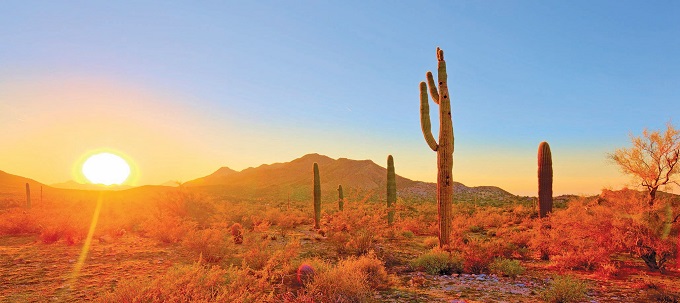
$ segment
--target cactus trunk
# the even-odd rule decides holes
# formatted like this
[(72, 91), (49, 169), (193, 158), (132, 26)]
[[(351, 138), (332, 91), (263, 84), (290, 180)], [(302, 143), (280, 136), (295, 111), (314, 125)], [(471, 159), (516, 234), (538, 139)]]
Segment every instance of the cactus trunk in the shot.
[(30, 191), (30, 187), (29, 183), (26, 183), (26, 208), (30, 209), (31, 207), (31, 200)]
[(338, 203), (338, 207), (340, 211), (343, 211), (344, 209), (344, 199), (343, 190), (341, 185), (339, 185), (337, 191), (338, 189), (338, 197), (339, 195)]
[(313, 167), (314, 179), (314, 190), (313, 194), (314, 204), (314, 218), (315, 222), (314, 229), (320, 229), (321, 201), (321, 192), (319, 175), (319, 171), (318, 164), (314, 163)]
[[(426, 72), (427, 82), (420, 82), (420, 101), (421, 127), (426, 141), (428, 145), (433, 151), (437, 152), (437, 164), (438, 168), (437, 183), (437, 194), (439, 230), (439, 246), (444, 247), (449, 245), (450, 241), (452, 209), (453, 193), (453, 180), (452, 175), (454, 144), (454, 139), (450, 101), (447, 80), (446, 66), (443, 51), (437, 47), (438, 73), (438, 84), (434, 82), (434, 78), (431, 72)], [(439, 118), (440, 123), (439, 134), (439, 144), (435, 141), (431, 131), (431, 127), (429, 113), (428, 86), (429, 84), (429, 92), (434, 102), (439, 105)]]
[(388, 218), (387, 216), (388, 221), (388, 225), (392, 225), (394, 221), (395, 208), (396, 202), (396, 183), (394, 161), (392, 155), (389, 155), (387, 162), (387, 192), (386, 196), (387, 198)]
[(548, 213), (552, 212), (553, 201), (552, 200), (553, 193), (552, 189), (553, 177), (552, 162), (551, 151), (548, 142), (540, 142), (538, 150), (538, 181), (539, 217), (542, 218), (546, 217)]

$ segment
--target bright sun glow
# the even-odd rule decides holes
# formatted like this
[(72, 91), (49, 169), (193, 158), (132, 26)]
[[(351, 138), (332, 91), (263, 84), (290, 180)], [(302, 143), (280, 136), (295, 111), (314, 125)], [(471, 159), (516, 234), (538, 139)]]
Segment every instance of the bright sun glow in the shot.
[(119, 156), (109, 153), (99, 153), (89, 157), (84, 163), (82, 167), (82, 171), (84, 175), (91, 183), (109, 185), (116, 184), (118, 185), (124, 182), (128, 177), (130, 173), (130, 167), (126, 161)]

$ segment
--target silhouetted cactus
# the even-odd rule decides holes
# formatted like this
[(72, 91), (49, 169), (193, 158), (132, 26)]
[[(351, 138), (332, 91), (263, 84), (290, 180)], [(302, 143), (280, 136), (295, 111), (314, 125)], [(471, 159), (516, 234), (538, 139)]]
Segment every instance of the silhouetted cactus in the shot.
[(394, 221), (395, 208), (396, 200), (396, 185), (395, 174), (394, 161), (392, 155), (389, 155), (387, 161), (387, 192), (386, 197), (387, 197), (388, 219), (388, 225), (392, 225)]
[(539, 217), (542, 218), (546, 217), (548, 213), (552, 212), (553, 201), (552, 200), (553, 193), (552, 189), (553, 177), (551, 151), (548, 142), (540, 142), (538, 150), (538, 181)]
[(314, 181), (313, 179), (314, 185), (314, 190), (313, 194), (314, 204), (314, 218), (315, 222), (314, 229), (320, 229), (321, 201), (321, 192), (320, 183), (318, 163), (314, 163), (313, 167)]
[(341, 185), (339, 185), (337, 191), (338, 189), (338, 196), (339, 198), (338, 203), (338, 207), (340, 211), (343, 211), (344, 209), (344, 199), (343, 190)]
[(30, 191), (30, 187), (29, 183), (26, 183), (25, 188), (26, 186), (26, 208), (30, 209), (31, 207), (31, 200)]
[[(437, 196), (439, 219), (439, 247), (447, 246), (450, 242), (451, 224), (451, 217), (453, 194), (453, 183), (452, 174), (454, 143), (454, 136), (453, 132), (450, 99), (447, 82), (446, 65), (443, 51), (437, 47), (438, 73), (438, 86), (434, 81), (432, 73), (429, 70), (426, 75), (428, 83), (420, 82), (420, 103), (421, 127), (426, 141), (430, 148), (437, 153), (437, 165), (438, 169), (437, 184)], [(432, 134), (429, 114), (428, 93), (428, 84), (429, 86), (429, 92), (434, 102), (439, 105), (439, 143), (435, 141)]]

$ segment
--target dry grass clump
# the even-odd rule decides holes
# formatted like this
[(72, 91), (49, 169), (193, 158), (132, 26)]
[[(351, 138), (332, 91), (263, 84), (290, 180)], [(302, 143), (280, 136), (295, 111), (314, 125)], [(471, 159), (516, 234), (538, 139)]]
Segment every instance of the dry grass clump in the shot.
[(588, 291), (588, 287), (586, 283), (577, 279), (567, 276), (556, 276), (551, 282), (548, 289), (544, 291), (541, 295), (546, 302), (553, 303), (559, 303), (582, 302), (586, 297), (586, 292)]
[(4, 210), (0, 215), (0, 235), (10, 235), (35, 234), (40, 230), (36, 216), (34, 212), (20, 208), (11, 208), (13, 209)]
[(388, 233), (386, 218), (386, 213), (382, 211), (377, 211), (369, 206), (359, 204), (356, 208), (334, 213), (334, 214), (326, 216), (326, 222), (327, 234), (330, 241), (335, 247), (339, 255), (362, 255), (375, 248), (375, 242), (378, 241), (380, 236)]
[(313, 298), (315, 302), (367, 302), (372, 296), (374, 290), (385, 287), (388, 282), (388, 276), (383, 264), (372, 252), (366, 255), (358, 257), (352, 257), (342, 260), (335, 266), (322, 266), (316, 272), (312, 281), (306, 285), (307, 294)]
[(233, 252), (233, 246), (228, 234), (225, 230), (217, 228), (206, 228), (208, 229), (196, 230), (192, 230), (183, 238), (182, 243), (183, 245), (196, 253), (202, 256), (203, 260), (213, 263), (221, 261), (224, 257)]
[(227, 281), (227, 271), (218, 267), (205, 267), (199, 263), (191, 265), (185, 265), (177, 266), (171, 269), (163, 275), (152, 279), (145, 279), (145, 278), (129, 280), (124, 280), (117, 285), (114, 291), (107, 293), (100, 297), (99, 302), (201, 302), (213, 302), (221, 299), (226, 290), (225, 285)]
[(151, 216), (143, 225), (143, 232), (148, 236), (164, 243), (177, 243), (182, 241), (185, 236), (197, 228), (197, 224), (192, 221), (182, 219), (181, 217), (168, 215)]

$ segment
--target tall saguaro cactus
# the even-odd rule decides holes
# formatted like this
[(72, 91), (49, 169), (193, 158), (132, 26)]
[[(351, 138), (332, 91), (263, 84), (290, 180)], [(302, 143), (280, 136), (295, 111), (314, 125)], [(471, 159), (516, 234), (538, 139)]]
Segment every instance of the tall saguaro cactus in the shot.
[(338, 203), (338, 207), (340, 211), (343, 211), (344, 209), (344, 198), (342, 185), (339, 185), (337, 191), (338, 189), (338, 198), (339, 196)]
[(553, 203), (552, 198), (553, 193), (552, 189), (553, 177), (552, 162), (551, 151), (548, 142), (540, 142), (538, 150), (538, 181), (539, 217), (541, 218), (546, 217), (548, 213), (552, 212)]
[(313, 197), (314, 201), (314, 218), (315, 222), (314, 229), (320, 229), (321, 201), (321, 192), (319, 174), (319, 170), (318, 165), (315, 161), (313, 167), (314, 181), (313, 179), (314, 187)]
[(392, 225), (394, 221), (395, 208), (396, 200), (396, 187), (395, 172), (394, 161), (392, 155), (389, 155), (387, 161), (387, 192), (386, 196), (387, 198), (388, 218), (387, 216), (388, 221), (388, 225)]
[(31, 200), (30, 191), (30, 187), (29, 183), (26, 183), (25, 188), (26, 186), (26, 206), (29, 210), (31, 207)]
[[(454, 144), (454, 139), (449, 92), (447, 82), (446, 65), (443, 51), (437, 47), (438, 73), (438, 84), (434, 82), (433, 74), (429, 70), (426, 75), (427, 82), (420, 82), (420, 103), (421, 127), (426, 141), (430, 148), (437, 153), (437, 164), (438, 168), (437, 185), (437, 192), (439, 231), (439, 246), (444, 247), (450, 243), (451, 219), (453, 192), (453, 182), (452, 175)], [(437, 143), (432, 134), (429, 112), (428, 91), (428, 85), (430, 94), (435, 104), (439, 104), (439, 142)]]

